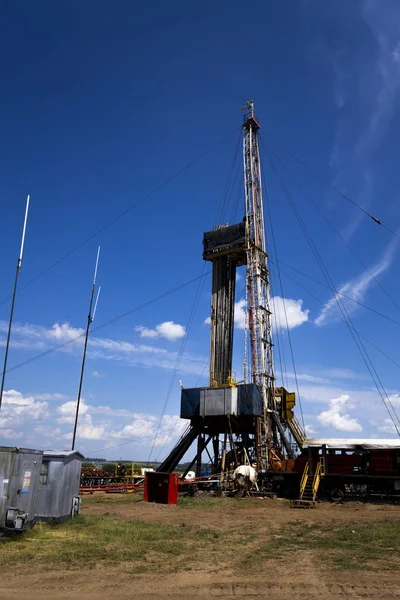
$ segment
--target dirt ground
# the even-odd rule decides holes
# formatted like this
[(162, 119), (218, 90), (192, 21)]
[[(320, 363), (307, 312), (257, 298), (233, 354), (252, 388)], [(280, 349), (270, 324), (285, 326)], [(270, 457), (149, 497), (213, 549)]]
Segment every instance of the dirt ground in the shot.
[[(200, 558), (194, 568), (167, 573), (141, 572), (128, 563), (109, 565), (103, 563), (87, 568), (59, 568), (30, 565), (26, 568), (0, 567), (0, 600), (16, 600), (22, 598), (33, 600), (62, 600), (82, 597), (86, 600), (109, 599), (117, 600), (130, 598), (152, 600), (175, 598), (199, 600), (208, 598), (221, 597), (227, 600), (258, 598), (273, 600), (288, 600), (306, 598), (310, 600), (333, 600), (345, 598), (388, 599), (400, 598), (400, 574), (396, 568), (376, 568), (356, 570), (332, 569), (313, 548), (292, 551), (286, 559), (270, 556), (263, 560), (250, 561), (245, 569), (237, 570), (232, 562), (232, 545), (225, 551), (200, 553)], [(93, 497), (83, 497), (83, 514), (111, 517), (126, 520), (140, 520), (145, 522), (204, 528), (218, 533), (228, 530), (245, 534), (249, 541), (245, 549), (238, 545), (235, 553), (250, 552), (252, 536), (259, 541), (279, 537), (280, 530), (301, 521), (304, 526), (336, 527), (345, 524), (356, 530), (358, 524), (400, 520), (400, 506), (353, 503), (337, 505), (325, 503), (312, 510), (291, 509), (285, 500), (234, 500), (222, 509), (215, 504), (195, 502), (186, 506), (161, 506), (142, 502), (126, 503)], [(400, 568), (400, 556), (396, 555), (398, 562)]]

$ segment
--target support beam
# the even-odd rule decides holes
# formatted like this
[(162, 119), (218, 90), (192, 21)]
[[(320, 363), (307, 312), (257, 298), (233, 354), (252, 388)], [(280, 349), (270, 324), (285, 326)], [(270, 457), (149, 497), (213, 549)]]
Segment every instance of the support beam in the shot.
[(164, 461), (157, 469), (158, 472), (172, 472), (177, 466), (185, 454), (188, 450), (199, 434), (199, 430), (195, 426), (190, 426), (185, 434), (184, 434), (175, 447)]
[(202, 462), (202, 455), (204, 448), (204, 439), (203, 434), (200, 433), (198, 437), (197, 451), (196, 472), (196, 478), (200, 477)]

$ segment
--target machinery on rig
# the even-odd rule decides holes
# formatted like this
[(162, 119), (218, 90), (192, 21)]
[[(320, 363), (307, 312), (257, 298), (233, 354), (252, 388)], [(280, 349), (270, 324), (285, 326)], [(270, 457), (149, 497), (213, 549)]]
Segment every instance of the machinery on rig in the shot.
[[(194, 442), (197, 441), (197, 452), (187, 471), (196, 466), (196, 477), (200, 475), (203, 452), (207, 453), (211, 463), (213, 474), (218, 474), (221, 483), (241, 465), (250, 466), (259, 473), (276, 467), (277, 462), (293, 459), (296, 447), (300, 449), (306, 437), (294, 415), (295, 395), (275, 386), (271, 316), (270, 283), (265, 238), (260, 161), (258, 141), (259, 122), (255, 114), (253, 101), (248, 101), (244, 107), (243, 134), (243, 150), (245, 215), (241, 223), (219, 226), (203, 235), (203, 259), (212, 263), (212, 300), (210, 322), (210, 378), (208, 387), (181, 389), (181, 417), (190, 420), (190, 425), (176, 446), (157, 470), (161, 472), (173, 471)], [(236, 382), (232, 369), (236, 268), (246, 265), (246, 309), (245, 346), (249, 335), (250, 360), (244, 359), (244, 381)]]

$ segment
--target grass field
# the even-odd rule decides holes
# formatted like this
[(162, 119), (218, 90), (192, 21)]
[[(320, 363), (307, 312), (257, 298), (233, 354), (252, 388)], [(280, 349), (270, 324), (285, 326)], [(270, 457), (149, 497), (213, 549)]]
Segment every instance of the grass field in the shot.
[[(229, 561), (236, 573), (246, 573), (251, 568), (263, 568), (271, 561), (279, 560), (283, 565), (292, 561), (294, 555), (301, 557), (302, 553), (312, 553), (315, 561), (330, 569), (353, 570), (390, 570), (399, 568), (400, 515), (386, 517), (377, 512), (374, 519), (354, 519), (354, 513), (336, 523), (318, 522), (318, 511), (292, 511), (283, 504), (280, 508), (286, 518), (271, 522), (269, 528), (257, 525), (257, 512), (262, 520), (262, 512), (269, 506), (260, 501), (227, 499), (183, 499), (173, 514), (164, 507), (174, 518), (158, 519), (152, 523), (150, 510), (144, 518), (132, 518), (124, 512), (142, 505), (140, 497), (133, 495), (112, 495), (84, 499), (87, 509), (101, 509), (101, 514), (89, 514), (91, 510), (84, 510), (84, 514), (62, 524), (38, 524), (24, 536), (2, 541), (0, 556), (0, 567), (12, 566), (15, 570), (31, 563), (59, 566), (66, 568), (88, 568), (103, 563), (108, 566), (130, 563), (131, 571), (146, 572), (155, 570), (166, 573), (190, 570), (206, 558), (210, 563), (222, 555)], [(218, 527), (218, 520), (228, 511), (234, 511), (238, 516)], [(255, 516), (248, 524), (240, 515), (250, 510)], [(202, 520), (198, 518), (202, 511), (206, 517)], [(191, 512), (197, 517), (191, 519)]]

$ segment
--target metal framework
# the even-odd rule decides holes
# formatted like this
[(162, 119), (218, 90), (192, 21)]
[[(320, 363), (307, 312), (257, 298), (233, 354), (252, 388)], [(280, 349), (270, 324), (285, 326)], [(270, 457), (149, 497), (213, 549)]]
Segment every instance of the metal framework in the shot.
[[(181, 391), (181, 418), (190, 419), (190, 425), (176, 446), (157, 470), (173, 471), (193, 443), (197, 440), (197, 452), (189, 468), (196, 465), (196, 476), (200, 475), (203, 454), (207, 452), (213, 474), (220, 474), (225, 485), (237, 467), (244, 465), (255, 467), (260, 472), (294, 454), (285, 432), (288, 426), (292, 432), (294, 395), (274, 386), (273, 350), (270, 301), (270, 286), (265, 239), (261, 176), (258, 137), (259, 124), (255, 115), (253, 101), (246, 103), (243, 127), (243, 145), (245, 217), (240, 223), (215, 227), (212, 231), (205, 232), (203, 240), (203, 259), (212, 262), (212, 299), (210, 325), (210, 379), (208, 387), (185, 389)], [(237, 382), (232, 369), (236, 268), (246, 265), (246, 296), (247, 300), (245, 336), (244, 381)], [(250, 353), (247, 352), (247, 334), (250, 338)], [(247, 366), (247, 354), (252, 358)]]
[[(263, 437), (265, 437), (263, 446), (271, 444), (275, 437), (273, 421), (271, 413), (275, 414), (276, 406), (274, 390), (273, 344), (272, 339), (270, 289), (269, 275), (265, 239), (262, 192), (258, 137), (259, 124), (255, 114), (253, 101), (250, 101), (245, 105), (243, 147), (244, 179), (246, 218), (248, 230), (247, 261), (247, 272), (246, 277), (247, 295), (248, 327), (250, 335), (251, 357), (251, 373), (249, 379), (262, 388), (264, 411), (263, 425), (264, 425)], [(245, 360), (245, 377), (247, 378), (247, 365)]]

